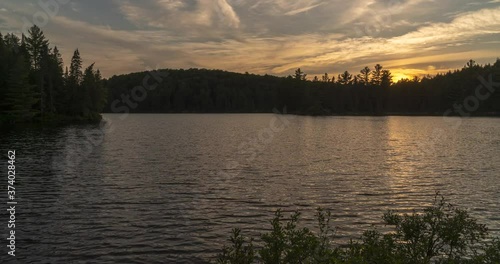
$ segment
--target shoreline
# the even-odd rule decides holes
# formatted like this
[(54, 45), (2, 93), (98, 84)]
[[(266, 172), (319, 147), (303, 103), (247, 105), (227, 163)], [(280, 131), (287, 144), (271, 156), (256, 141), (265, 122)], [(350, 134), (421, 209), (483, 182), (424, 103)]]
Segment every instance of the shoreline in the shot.
[[(354, 116), (365, 117), (388, 117), (392, 116), (411, 117), (433, 117), (446, 116), (442, 113), (389, 113), (379, 114), (357, 113), (330, 114), (309, 114), (298, 112), (291, 112), (282, 115), (310, 116), (313, 117), (350, 117)], [(181, 114), (192, 115), (208, 115), (213, 114), (218, 115), (229, 114), (227, 115), (250, 114), (277, 114), (274, 112), (141, 112), (139, 113), (129, 113), (127, 114), (140, 115), (177, 115)], [(462, 117), (466, 118), (483, 117), (495, 117), (500, 118), (500, 113), (483, 113), (467, 116), (453, 115), (449, 115), (446, 117)], [(122, 115), (123, 113), (104, 112), (103, 114), (118, 115)]]
[(48, 116), (43, 118), (37, 117), (31, 120), (27, 121), (18, 121), (10, 120), (6, 121), (4, 120), (0, 121), (0, 129), (3, 130), (22, 128), (35, 128), (56, 127), (76, 125), (99, 124), (103, 119), (102, 113), (89, 117), (76, 116), (56, 115)]

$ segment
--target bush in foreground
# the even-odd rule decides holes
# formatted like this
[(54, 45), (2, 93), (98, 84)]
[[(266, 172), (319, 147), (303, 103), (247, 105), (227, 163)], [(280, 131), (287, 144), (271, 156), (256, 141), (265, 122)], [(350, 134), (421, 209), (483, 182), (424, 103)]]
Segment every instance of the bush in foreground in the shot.
[(400, 264), (455, 263), (500, 263), (500, 242), (498, 238), (492, 239), (488, 234), (486, 226), (478, 223), (466, 210), (458, 208), (446, 202), (442, 196), (436, 195), (433, 204), (421, 212), (415, 212), (401, 215), (391, 211), (384, 214), (383, 219), (386, 225), (393, 227), (393, 232), (383, 233), (375, 229), (365, 231), (358, 241), (352, 241), (346, 246), (334, 246), (331, 239), (335, 231), (330, 226), (331, 213), (321, 209), (317, 209), (318, 228), (316, 232), (298, 226), (300, 212), (295, 212), (289, 219), (285, 219), (281, 211), (277, 211), (274, 218), (271, 222), (273, 230), (260, 236), (262, 242), (257, 248), (254, 244), (254, 239), (245, 238), (239, 229), (234, 229), (230, 239), (231, 245), (223, 248), (217, 259), (217, 263), (229, 264), (266, 263), (272, 264), (289, 263), (393, 263)]

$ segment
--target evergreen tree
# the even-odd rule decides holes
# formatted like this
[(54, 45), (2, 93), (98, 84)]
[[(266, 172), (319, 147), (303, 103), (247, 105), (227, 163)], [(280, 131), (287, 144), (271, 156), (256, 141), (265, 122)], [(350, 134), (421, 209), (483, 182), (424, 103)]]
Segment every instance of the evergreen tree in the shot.
[(469, 60), (466, 64), (464, 68), (466, 68), (470, 69), (475, 67), (476, 66), (476, 62), (475, 61), (471, 59), (472, 60)]
[(14, 34), (0, 35), (0, 123), (6, 120), (17, 121), (48, 120), (56, 117), (55, 113), (77, 118), (86, 117), (92, 120), (101, 119), (99, 114), (106, 102), (106, 91), (102, 77), (99, 70), (95, 70), (93, 64), (85, 70), (85, 74), (82, 73), (82, 61), (79, 51), (75, 51), (70, 67), (63, 71), (64, 66), (61, 55), (57, 47), (49, 48), (49, 43), (40, 28), (33, 26), (29, 31), (29, 37), (22, 35), (21, 39)]
[(82, 67), (82, 60), (80, 56), (79, 49), (75, 50), (75, 51), (71, 60), (68, 77), (66, 83), (67, 88), (69, 95), (68, 100), (70, 104), (70, 108), (69, 112), (73, 115), (81, 115), (84, 113), (85, 101), (84, 103), (85, 97), (85, 92), (79, 89), (83, 78)]
[(379, 64), (378, 64), (374, 66), (376, 67), (375, 68), (371, 75), (372, 75), (371, 82), (371, 84), (375, 85), (380, 86), (382, 81), (382, 71), (383, 67)]
[(103, 110), (107, 102), (108, 96), (107, 92), (107, 88), (105, 86), (100, 70), (97, 70), (94, 75), (95, 85), (92, 90), (91, 94), (91, 98), (93, 106), (94, 106), (93, 111), (95, 113), (101, 113)]
[(85, 116), (94, 113), (100, 113), (104, 107), (106, 100), (106, 91), (103, 85), (102, 77), (99, 71), (94, 70), (94, 63), (87, 68), (84, 72), (83, 80), (80, 89), (83, 93), (84, 110)]
[(31, 63), (31, 67), (37, 79), (37, 84), (40, 98), (39, 102), (39, 106), (41, 114), (43, 115), (45, 111), (46, 105), (46, 101), (47, 93), (45, 90), (45, 78), (47, 63), (49, 45), (48, 41), (45, 37), (43, 32), (38, 26), (34, 25), (28, 30), (29, 36), (25, 39), (23, 35), (23, 44), (26, 43), (26, 49), (29, 55), (29, 60)]
[(295, 72), (294, 78), (297, 80), (306, 80), (307, 74), (304, 73), (304, 71), (303, 73), (299, 67)]
[(392, 75), (390, 71), (391, 70), (383, 70), (382, 73), (381, 80), (381, 84), (382, 88), (389, 88), (392, 84), (393, 83), (392, 79)]
[(31, 67), (35, 70), (39, 70), (42, 66), (42, 61), (44, 56), (48, 49), (48, 41), (45, 37), (43, 32), (38, 26), (34, 25), (28, 31), (29, 35), (26, 40), (27, 47), (32, 63)]
[(330, 82), (330, 79), (328, 73), (325, 73), (322, 77), (322, 81), (325, 82)]
[[(283, 109), (286, 105), (288, 113), (323, 114), (327, 113), (338, 114), (376, 114), (397, 113), (430, 114), (443, 113), (449, 109), (453, 109), (453, 103), (463, 104), (465, 98), (475, 94), (474, 89), (481, 84), (477, 75), (482, 76), (488, 80), (490, 73), (495, 71), (493, 67), (500, 69), (500, 60), (493, 65), (475, 66), (474, 71), (464, 69), (433, 77), (428, 76), (420, 80), (404, 80), (392, 85), (392, 73), (378, 65), (376, 71), (370, 73), (370, 78), (380, 72), (380, 89), (371, 89), (366, 86), (362, 78), (355, 78), (348, 72), (339, 75), (337, 83), (333, 85), (326, 85), (322, 82), (300, 81), (291, 76), (285, 78), (265, 75), (240, 74), (214, 70), (164, 70), (160, 72), (169, 76), (163, 83), (135, 108), (130, 110), (134, 112), (244, 112), (269, 112), (274, 108)], [(110, 102), (121, 99), (121, 94), (130, 94), (133, 87), (143, 84), (144, 72), (112, 77), (108, 82), (110, 89)], [(493, 113), (500, 113), (500, 93), (493, 93), (486, 102), (481, 102), (482, 107), (472, 114)], [(493, 78), (493, 82), (500, 82), (498, 72)], [(296, 76), (303, 74), (300, 70)], [(484, 89), (483, 94), (489, 91)]]
[(4, 43), (6, 46), (9, 52), (16, 53), (20, 52), (19, 51), (21, 42), (19, 37), (11, 33), (8, 33), (4, 38)]
[(361, 84), (365, 85), (369, 85), (370, 83), (370, 77), (371, 69), (369, 67), (365, 67), (359, 72), (361, 73), (360, 78), (359, 80)]
[(65, 86), (64, 79), (63, 66), (63, 62), (62, 57), (57, 47), (54, 47), (50, 55), (49, 66), (49, 85), (53, 91), (53, 96), (55, 111), (60, 114), (65, 113), (68, 111), (66, 103), (69, 97)]
[(338, 83), (344, 85), (351, 84), (352, 82), (353, 76), (347, 71), (345, 71), (345, 72), (339, 75), (338, 78)]
[(77, 86), (81, 83), (83, 75), (82, 70), (82, 60), (78, 49), (76, 49), (73, 55), (70, 66), (69, 71), (69, 79), (75, 83)]

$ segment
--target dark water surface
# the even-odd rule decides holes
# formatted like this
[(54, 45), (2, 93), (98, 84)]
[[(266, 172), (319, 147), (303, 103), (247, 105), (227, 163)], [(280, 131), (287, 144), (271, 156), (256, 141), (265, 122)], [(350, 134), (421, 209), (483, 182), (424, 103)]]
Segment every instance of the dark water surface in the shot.
[[(312, 225), (314, 209), (320, 206), (332, 210), (341, 237), (347, 238), (360, 236), (361, 230), (380, 223), (383, 212), (393, 209), (405, 212), (429, 205), (436, 191), (441, 191), (453, 203), (470, 209), (472, 214), (490, 227), (495, 234), (500, 234), (500, 119), (490, 118), (463, 119), (449, 124), (439, 117), (303, 117), (249, 114), (245, 115), (131, 115), (122, 121), (118, 115), (105, 115), (109, 125), (104, 130), (91, 125), (38, 130), (22, 130), (2, 132), (0, 144), (4, 163), (1, 169), (6, 181), (6, 155), (8, 149), (16, 149), (17, 189), (17, 256), (20, 263), (204, 263), (219, 251), (232, 228), (241, 227), (249, 233), (264, 232), (275, 210), (281, 208), (286, 212), (302, 210), (306, 225)], [(6, 237), (7, 216), (4, 212), (1, 225), (2, 235)], [(5, 237), (0, 263), (6, 263), (6, 241)], [(6, 202), (6, 190), (0, 196)]]

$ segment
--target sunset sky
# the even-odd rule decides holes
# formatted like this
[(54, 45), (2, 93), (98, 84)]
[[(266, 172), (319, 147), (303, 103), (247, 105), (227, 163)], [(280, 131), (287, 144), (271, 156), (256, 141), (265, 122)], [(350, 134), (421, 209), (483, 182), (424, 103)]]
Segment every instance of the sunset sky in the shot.
[[(325, 72), (336, 75), (345, 69), (357, 74), (361, 68), (379, 63), (391, 70), (396, 79), (429, 73), (434, 74), (462, 67), (468, 59), (473, 59), (480, 63), (493, 63), (500, 54), (500, 0), (354, 0), (350, 1), (336, 0), (244, 0), (148, 0), (140, 1), (118, 0), (45, 0), (37, 1), (1, 0), (0, 5), (0, 31), (4, 34), (8, 32), (21, 33), (27, 24), (37, 22), (53, 44), (58, 45), (67, 63), (74, 49), (79, 48), (86, 65), (95, 62), (106, 77), (119, 74), (155, 68), (209, 68), (283, 76), (290, 74), (299, 67), (310, 76), (321, 75)], [(47, 9), (38, 3), (60, 3)]]

